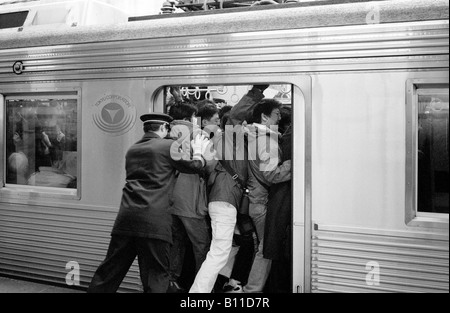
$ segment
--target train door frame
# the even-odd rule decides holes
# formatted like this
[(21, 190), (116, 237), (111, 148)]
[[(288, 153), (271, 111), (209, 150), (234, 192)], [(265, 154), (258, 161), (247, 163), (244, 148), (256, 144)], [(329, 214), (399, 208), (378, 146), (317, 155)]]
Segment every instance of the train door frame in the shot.
[(4, 155), (3, 150), (6, 143), (4, 137), (5, 139), (4, 127), (3, 123), (4, 123), (6, 114), (4, 106), (5, 106), (5, 99), (4, 95), (0, 93), (0, 144), (0, 187), (3, 187), (3, 183), (6, 177), (5, 173), (4, 162)]
[[(189, 85), (198, 86), (205, 85), (246, 85), (271, 83), (272, 84), (291, 84), (293, 88), (293, 120), (294, 134), (303, 134), (303, 136), (293, 136), (293, 166), (296, 170), (293, 173), (292, 193), (293, 197), (292, 208), (292, 253), (291, 268), (292, 272), (291, 283), (291, 290), (295, 293), (309, 292), (311, 288), (311, 240), (312, 230), (311, 207), (312, 132), (312, 81), (311, 76), (302, 74), (294, 76), (290, 75), (267, 75), (244, 74), (233, 76), (212, 76), (197, 78), (168, 77), (164, 79), (148, 79), (145, 87), (146, 93), (151, 95), (148, 107), (149, 112), (164, 112), (163, 94), (164, 87)], [(296, 106), (304, 107), (300, 111)]]

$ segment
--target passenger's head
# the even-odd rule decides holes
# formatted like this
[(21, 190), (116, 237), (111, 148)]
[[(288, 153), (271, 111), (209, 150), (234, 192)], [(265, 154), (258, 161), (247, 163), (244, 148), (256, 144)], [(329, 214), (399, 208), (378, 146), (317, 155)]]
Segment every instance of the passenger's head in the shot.
[(216, 104), (217, 106), (221, 108), (227, 105), (225, 100), (220, 98), (213, 98), (213, 100)]
[(175, 120), (183, 120), (190, 121), (192, 122), (195, 117), (197, 113), (197, 107), (191, 104), (186, 102), (181, 102), (183, 103), (178, 103), (171, 106), (169, 111), (169, 115)]
[(284, 106), (280, 109), (281, 117), (281, 118), (279, 122), (279, 132), (283, 134), (291, 124), (292, 118), (292, 111), (291, 107)]
[(225, 126), (228, 120), (232, 106), (230, 105), (225, 105), (227, 106), (223, 106), (219, 111), (220, 125), (221, 129), (225, 129)]
[(32, 102), (23, 102), (22, 104), (21, 102), (22, 111), (21, 109), (21, 114), (24, 118), (28, 119), (36, 117), (37, 110), (36, 106), (37, 105)]
[(219, 117), (221, 120), (223, 116), (233, 108), (231, 105), (226, 105), (222, 107), (221, 107), (219, 111)]
[(57, 124), (57, 119), (60, 113), (56, 107), (52, 106), (48, 107), (37, 107), (36, 114), (37, 117), (43, 127), (47, 128), (51, 127), (55, 127)]
[(199, 105), (198, 107), (198, 111), (197, 115), (201, 120), (201, 128), (203, 128), (207, 126), (219, 126), (220, 124), (219, 114), (219, 110), (215, 104), (214, 102), (206, 102), (204, 103)]
[(252, 116), (252, 122), (262, 124), (267, 126), (278, 125), (281, 118), (281, 114), (280, 109), (282, 105), (280, 102), (274, 99), (263, 99), (256, 105), (253, 111)]
[(10, 155), (8, 159), (8, 170), (11, 176), (17, 176), (17, 181), (19, 182), (19, 178), (23, 178), (27, 176), (29, 168), (29, 164), (28, 159), (24, 153), (20, 152), (15, 152)]
[(208, 105), (212, 105), (217, 107), (216, 103), (212, 100), (208, 99), (202, 99), (204, 100), (197, 101), (195, 102), (195, 106), (196, 106), (199, 111), (203, 106)]

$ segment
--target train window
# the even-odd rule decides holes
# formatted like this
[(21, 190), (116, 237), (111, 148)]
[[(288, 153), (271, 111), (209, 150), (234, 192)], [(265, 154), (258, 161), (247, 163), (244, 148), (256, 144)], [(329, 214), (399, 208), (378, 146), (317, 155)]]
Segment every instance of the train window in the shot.
[(448, 228), (449, 220), (449, 151), (448, 147), (449, 137), (449, 89), (448, 78), (444, 79), (434, 78), (436, 79), (410, 79), (407, 84), (406, 149), (407, 154), (406, 163), (406, 208), (405, 223), (410, 226)]
[(417, 212), (449, 213), (449, 151), (448, 147), (449, 139), (449, 96), (448, 89), (418, 89), (418, 108), (417, 147), (417, 186), (418, 190), (417, 195)]
[(4, 13), (0, 14), (0, 29), (14, 28), (23, 26), (29, 13), (29, 11), (20, 11), (18, 12), (12, 12)]
[[(277, 125), (272, 125), (271, 128), (282, 134), (287, 129), (291, 122), (293, 97), (291, 84), (267, 84), (256, 85), (214, 85), (194, 86), (190, 85), (174, 86), (166, 86), (164, 89), (164, 112), (169, 114), (176, 119), (186, 119), (186, 117), (177, 117), (179, 114), (170, 111), (172, 106), (180, 101), (189, 103), (196, 107), (198, 112), (191, 120), (203, 129), (214, 133), (219, 129), (225, 131), (227, 122), (228, 112), (231, 108), (238, 104), (243, 97), (250, 94), (249, 92), (258, 99), (264, 98), (277, 100), (281, 105)], [(244, 115), (239, 117), (249, 123), (253, 123), (250, 112), (246, 112)], [(207, 107), (209, 103), (218, 109), (216, 114), (208, 115), (211, 110), (200, 108)], [(263, 92), (256, 96), (254, 88), (258, 89)], [(233, 132), (232, 127), (228, 130)], [(173, 132), (171, 135), (175, 136)]]
[[(212, 101), (220, 109), (226, 107), (231, 107), (237, 104), (244, 95), (253, 88), (253, 85), (237, 85), (199, 86), (189, 86), (171, 86), (165, 88), (165, 113), (170, 108), (170, 104), (173, 99), (182, 99), (194, 104), (204, 103), (206, 101)], [(284, 107), (291, 107), (292, 103), (292, 86), (289, 84), (269, 84), (267, 89), (264, 90), (264, 97), (278, 100)]]
[(6, 95), (4, 99), (6, 116), (5, 131), (6, 145), (4, 155), (5, 170), (4, 183), (7, 187), (17, 187), (35, 192), (76, 195), (78, 170), (77, 153), (78, 126), (77, 122), (78, 112), (78, 99), (77, 92), (25, 95)]

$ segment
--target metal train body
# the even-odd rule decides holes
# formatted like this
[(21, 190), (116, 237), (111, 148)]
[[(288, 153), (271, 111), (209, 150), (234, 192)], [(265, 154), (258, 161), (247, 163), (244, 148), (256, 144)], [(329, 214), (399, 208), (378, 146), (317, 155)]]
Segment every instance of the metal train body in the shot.
[[(246, 11), (224, 14), (168, 17), (113, 25), (47, 30), (0, 31), (0, 228), (0, 274), (65, 284), (75, 264), (79, 265), (80, 287), (87, 287), (95, 270), (105, 255), (125, 180), (124, 157), (128, 148), (142, 136), (142, 125), (137, 117), (143, 113), (163, 110), (163, 87), (173, 85), (248, 85), (258, 83), (291, 84), (293, 88), (294, 161), (293, 166), (293, 292), (448, 292), (449, 264), (448, 214), (419, 215), (415, 211), (415, 147), (414, 90), (420, 87), (448, 86), (448, 1), (406, 1), (400, 0), (304, 7), (293, 5), (272, 10)], [(77, 186), (74, 193), (65, 193), (54, 190), (26, 189), (5, 183), (6, 161), (6, 104), (8, 97), (53, 94), (66, 95), (77, 102)], [(130, 118), (118, 133), (113, 131), (99, 119), (99, 107), (112, 102), (118, 103)], [(135, 263), (121, 286), (122, 291), (140, 291), (138, 268)]]

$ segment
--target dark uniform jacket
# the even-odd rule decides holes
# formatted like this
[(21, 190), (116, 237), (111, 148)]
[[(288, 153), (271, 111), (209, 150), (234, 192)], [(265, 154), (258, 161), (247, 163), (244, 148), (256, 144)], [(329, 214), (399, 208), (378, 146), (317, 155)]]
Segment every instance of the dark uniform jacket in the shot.
[(158, 239), (172, 243), (172, 233), (171, 229), (172, 219), (169, 209), (169, 199), (175, 180), (175, 171), (190, 173), (196, 173), (201, 171), (204, 164), (200, 157), (194, 156), (194, 160), (174, 160), (171, 155), (171, 146), (175, 141), (171, 139), (163, 139), (151, 132), (145, 134), (143, 138), (132, 146), (126, 154), (126, 183), (123, 189), (123, 193), (119, 212), (112, 231), (112, 235), (132, 236)]

